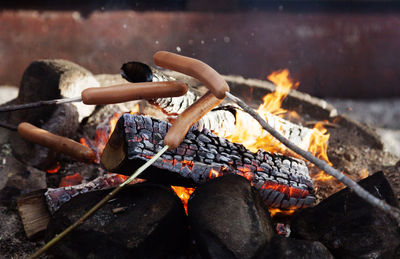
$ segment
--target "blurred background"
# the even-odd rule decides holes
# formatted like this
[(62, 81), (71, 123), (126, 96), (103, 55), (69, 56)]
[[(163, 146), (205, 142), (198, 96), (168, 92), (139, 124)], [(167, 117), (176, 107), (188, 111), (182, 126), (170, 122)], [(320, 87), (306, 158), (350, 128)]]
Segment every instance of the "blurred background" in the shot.
[(166, 50), (201, 59), (221, 73), (239, 75), (249, 78), (265, 79), (274, 70), (288, 68), (295, 80), (300, 81), (299, 89), (317, 97), (354, 98), (382, 98), (400, 96), (400, 29), (400, 3), (392, 1), (301, 1), (223, 0), (176, 0), (164, 1), (158, 0), (128, 1), (118, 0), (80, 1), (74, 0), (40, 1), (15, 0), (0, 4), (0, 84), (18, 85), (24, 70), (33, 60), (47, 58), (62, 58), (78, 63), (94, 73), (119, 73), (120, 66), (124, 61), (137, 60), (152, 64), (152, 54), (158, 50)]
[[(393, 1), (322, 1), (202, 0), (149, 0), (135, 1), (115, 0), (81, 1), (73, 0), (41, 1), (15, 0), (0, 4), (0, 85), (9, 85), (18, 87), (24, 70), (33, 60), (63, 58), (79, 64), (95, 74), (106, 73), (119, 73), (122, 62), (134, 60), (152, 64), (152, 55), (159, 50), (167, 50), (203, 60), (221, 73), (265, 80), (272, 71), (288, 68), (293, 79), (300, 82), (298, 90), (326, 99), (336, 106), (339, 111), (376, 128), (384, 130), (380, 134), (391, 143), (396, 139), (400, 140), (400, 3)], [(400, 147), (396, 144), (391, 149), (397, 149), (400, 155)], [(3, 97), (10, 94), (2, 92)]]

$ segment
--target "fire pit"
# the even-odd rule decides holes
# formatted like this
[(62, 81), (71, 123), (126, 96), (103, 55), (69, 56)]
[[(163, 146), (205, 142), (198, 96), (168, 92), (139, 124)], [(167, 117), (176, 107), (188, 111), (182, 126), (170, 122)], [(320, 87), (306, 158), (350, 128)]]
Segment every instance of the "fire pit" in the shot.
[[(313, 221), (303, 223), (310, 213), (319, 217), (318, 208), (322, 207), (330, 211), (346, 202), (363, 203), (366, 209), (357, 214), (357, 206), (349, 208), (354, 215), (350, 219), (340, 212), (336, 216), (343, 224), (354, 219), (367, 217), (362, 234), (373, 228), (375, 234), (385, 232), (373, 222), (377, 218), (387, 227), (396, 225), (395, 221), (349, 194), (347, 190), (330, 196), (344, 187), (307, 163), (255, 127), (239, 108), (228, 103), (210, 112), (210, 116), (190, 129), (182, 145), (166, 154), (141, 176), (137, 182), (99, 212), (100, 217), (93, 217), (52, 251), (53, 255), (74, 258), (92, 255), (105, 257), (134, 255), (156, 257), (174, 256), (233, 257), (244, 258), (274, 256), (283, 258), (288, 253), (294, 253), (298, 256), (318, 257), (368, 255), (394, 256), (400, 239), (396, 231), (387, 233), (372, 246), (365, 245), (357, 226), (351, 226), (361, 245), (357, 246), (350, 237), (344, 244), (334, 243), (323, 228), (312, 232)], [(82, 207), (84, 211), (105, 195), (104, 188), (115, 186), (126, 178), (122, 175), (109, 175), (108, 171), (121, 174), (129, 174), (155, 153), (169, 126), (167, 121), (175, 111), (190, 103), (182, 98), (177, 107), (172, 100), (154, 100), (96, 107), (94, 111), (82, 110), (68, 103), (53, 109), (49, 108), (0, 114), (2, 120), (14, 124), (27, 120), (60, 135), (72, 137), (96, 151), (97, 156), (93, 163), (85, 164), (24, 141), (17, 135), (1, 129), (7, 137), (3, 139), (3, 180), (1, 193), (2, 211), (6, 228), (0, 247), (7, 256), (30, 254), (44, 243), (41, 235), (45, 229), (47, 240), (78, 218)], [(283, 85), (277, 88), (269, 82), (226, 76), (232, 92), (256, 108), (261, 102), (260, 97), (269, 94), (261, 107), (278, 115), (267, 115), (285, 135), (323, 159), (330, 158), (333, 165), (357, 181), (369, 176), (374, 177), (364, 180), (365, 188), (374, 190), (392, 205), (397, 207), (397, 201), (382, 173), (372, 174), (377, 171), (394, 172), (397, 158), (383, 151), (382, 143), (371, 129), (343, 116), (337, 115), (335, 109), (326, 102), (294, 90), (290, 91)], [(19, 96), (13, 103), (72, 96), (88, 82), (102, 86), (126, 82), (118, 75), (94, 75), (75, 64), (58, 59), (33, 62), (24, 73)], [(193, 88), (192, 96), (204, 92), (199, 82), (175, 72), (166, 72), (167, 76), (186, 82)], [(193, 193), (186, 212), (176, 194), (178, 189), (188, 196)], [(88, 239), (104, 240), (103, 249), (95, 251)], [(24, 194), (17, 202), (26, 233), (16, 215), (16, 198)], [(168, 233), (174, 232), (174, 239), (183, 241), (178, 244), (166, 242), (172, 237)], [(296, 239), (288, 238), (290, 232), (288, 228), (290, 220)], [(348, 228), (344, 228), (335, 240), (342, 240)], [(77, 239), (88, 246), (84, 248), (75, 245)], [(272, 106), (271, 100), (280, 100), (282, 105)], [(125, 241), (111, 245), (115, 238)], [(277, 76), (287, 78), (287, 70)], [(127, 221), (135, 222), (134, 226), (125, 225)], [(386, 240), (392, 240), (390, 246), (384, 244)], [(319, 204), (312, 209), (300, 209)], [(41, 97), (39, 89), (46, 89)], [(187, 240), (195, 240), (195, 246)], [(280, 247), (275, 252), (271, 247)]]

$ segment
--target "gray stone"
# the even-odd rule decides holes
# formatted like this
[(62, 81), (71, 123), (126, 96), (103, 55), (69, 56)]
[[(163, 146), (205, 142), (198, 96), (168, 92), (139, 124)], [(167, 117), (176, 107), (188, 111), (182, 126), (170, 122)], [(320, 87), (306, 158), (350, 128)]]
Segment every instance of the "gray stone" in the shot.
[(203, 258), (253, 258), (260, 249), (267, 244), (274, 234), (274, 230), (268, 213), (263, 203), (256, 190), (250, 186), (249, 182), (245, 178), (235, 175), (228, 175), (216, 178), (198, 187), (193, 194), (188, 204), (188, 210), (190, 223), (192, 227), (196, 243)]

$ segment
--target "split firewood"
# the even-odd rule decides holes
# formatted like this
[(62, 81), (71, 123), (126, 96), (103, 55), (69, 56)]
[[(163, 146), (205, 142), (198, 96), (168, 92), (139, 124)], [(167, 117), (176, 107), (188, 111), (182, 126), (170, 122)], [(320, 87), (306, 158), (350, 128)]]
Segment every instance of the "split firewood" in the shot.
[(17, 200), (17, 205), (18, 211), (22, 221), (26, 235), (29, 239), (37, 237), (39, 234), (44, 232), (50, 219), (50, 214), (47, 209), (44, 194), (45, 190), (40, 190), (28, 194), (21, 197)]
[[(220, 175), (233, 173), (245, 176), (259, 192), (265, 203), (270, 207), (289, 208), (309, 207), (315, 200), (312, 181), (308, 174), (308, 169), (303, 161), (287, 156), (273, 154), (260, 150), (256, 153), (249, 152), (243, 145), (231, 142), (215, 135), (206, 129), (199, 131), (194, 127), (192, 127), (179, 147), (162, 155), (152, 166), (159, 170), (149, 169), (142, 174), (141, 178), (157, 181), (169, 181), (168, 184), (197, 184), (205, 182)], [(146, 116), (124, 114), (120, 119), (103, 152), (100, 163), (109, 171), (124, 173), (130, 173), (156, 154), (163, 145), (163, 140), (170, 125), (166, 122)]]

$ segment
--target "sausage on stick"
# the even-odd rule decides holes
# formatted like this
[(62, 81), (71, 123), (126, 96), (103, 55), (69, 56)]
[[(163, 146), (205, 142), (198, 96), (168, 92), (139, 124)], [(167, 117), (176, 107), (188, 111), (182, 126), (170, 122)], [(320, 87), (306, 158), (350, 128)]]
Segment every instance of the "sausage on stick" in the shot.
[(184, 95), (188, 89), (187, 85), (178, 81), (167, 81), (165, 82), (156, 82), (134, 83), (129, 83), (106, 87), (102, 87), (88, 88), (81, 92), (81, 96), (77, 97), (48, 100), (31, 103), (17, 105), (13, 105), (0, 107), (0, 112), (19, 110), (66, 103), (83, 101), (86, 104), (98, 104), (100, 105), (117, 103), (142, 99), (148, 99), (168, 97), (174, 97)]
[(65, 154), (74, 158), (80, 161), (88, 163), (92, 163), (95, 159), (95, 155), (94, 151), (87, 147), (69, 138), (56, 135), (45, 130), (37, 127), (27, 122), (19, 123), (17, 130), (20, 136), (30, 141), (51, 149), (58, 152)]
[(209, 91), (202, 97), (183, 112), (178, 117), (169, 130), (164, 139), (164, 145), (168, 145), (170, 150), (175, 149), (181, 143), (190, 127), (208, 112), (223, 101), (226, 92), (230, 90), (228, 85), (221, 75), (208, 65), (199, 60), (164, 51), (158, 51), (153, 57), (156, 65), (183, 73), (189, 75), (198, 79), (208, 87)]
[(155, 64), (161, 67), (176, 71), (193, 77), (199, 80), (206, 85), (215, 96), (220, 99), (225, 99), (225, 93), (229, 91), (229, 87), (225, 80), (223, 79), (221, 75), (208, 65), (203, 62), (199, 60), (183, 56), (173, 53), (165, 51), (157, 51), (153, 57)]

